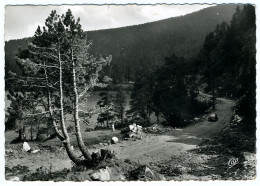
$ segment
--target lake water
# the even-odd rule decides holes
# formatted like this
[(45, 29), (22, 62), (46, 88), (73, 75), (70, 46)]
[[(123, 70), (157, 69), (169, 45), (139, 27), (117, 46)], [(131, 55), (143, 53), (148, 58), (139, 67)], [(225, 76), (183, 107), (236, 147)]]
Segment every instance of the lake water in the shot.
[[(93, 93), (92, 91), (91, 97), (90, 95), (87, 99), (87, 107), (84, 108), (94, 108), (97, 104), (98, 100), (100, 99), (99, 95), (101, 91), (94, 91)], [(93, 114), (90, 119), (90, 125), (93, 125), (97, 123), (97, 120), (98, 114)], [(8, 91), (5, 91), (5, 111), (10, 105), (11, 101), (7, 99), (7, 97)], [(127, 104), (125, 109), (127, 110), (129, 109), (130, 93), (131, 92), (127, 92)], [(112, 91), (110, 92), (108, 93), (110, 94), (116, 94), (116, 92)], [(71, 116), (67, 115), (68, 119), (72, 117)], [(69, 121), (68, 123), (70, 123)]]
[[(87, 108), (93, 108), (95, 107), (97, 103), (100, 98), (99, 95), (101, 91), (94, 91), (96, 92), (92, 92), (91, 96), (88, 97), (87, 102)], [(91, 127), (95, 126), (97, 122), (97, 118), (99, 113), (92, 115), (89, 121), (90, 123), (89, 127)], [(11, 101), (7, 99), (7, 97), (8, 91), (5, 91), (5, 111), (10, 105)], [(127, 102), (126, 106), (125, 111), (130, 109), (129, 100), (130, 102), (130, 92), (126, 92), (127, 96)], [(157, 119), (153, 113), (150, 118), (150, 120), (152, 123), (156, 123)], [(87, 126), (85, 124), (81, 122), (81, 127), (83, 131)], [(71, 122), (68, 121), (66, 122), (67, 126), (71, 125), (75, 125)], [(70, 120), (72, 117), (72, 115), (66, 115), (67, 119)], [(117, 92), (113, 91), (108, 92), (111, 94), (115, 94)]]

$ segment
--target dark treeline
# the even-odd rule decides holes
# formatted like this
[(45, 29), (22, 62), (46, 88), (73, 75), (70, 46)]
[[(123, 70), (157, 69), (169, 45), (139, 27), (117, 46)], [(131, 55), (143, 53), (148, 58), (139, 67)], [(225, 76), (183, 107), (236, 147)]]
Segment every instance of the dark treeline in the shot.
[(236, 113), (243, 117), (245, 131), (250, 132), (255, 132), (255, 122), (256, 112), (255, 108), (256, 82), (255, 75), (256, 77), (256, 50), (255, 45), (256, 37), (255, 32), (256, 28), (255, 23), (255, 8), (251, 5), (246, 5), (242, 7), (237, 7), (230, 23), (222, 22), (216, 26), (215, 30), (207, 34), (202, 48), (193, 60), (187, 60), (183, 57), (179, 57), (174, 54), (164, 60), (164, 64), (148, 75), (143, 76), (136, 81), (133, 89), (130, 113), (137, 115), (143, 118), (142, 122), (149, 123), (149, 117), (153, 111), (157, 115), (161, 115), (166, 119), (166, 123), (172, 126), (184, 126), (183, 121), (193, 117), (206, 109), (209, 105), (204, 105), (195, 100), (199, 90), (206, 92), (213, 96), (212, 101), (217, 97), (227, 97), (238, 100), (236, 107)]
[(196, 63), (197, 68), (197, 73), (201, 73), (204, 78), (200, 80), (208, 85), (204, 90), (216, 95), (220, 96), (228, 96), (238, 100), (236, 107), (236, 112), (244, 118), (245, 127), (246, 131), (255, 133), (256, 125), (255, 120), (256, 114), (256, 110), (255, 106), (256, 102), (255, 98), (256, 94), (256, 36), (255, 13), (255, 8), (251, 5), (246, 5), (242, 8), (237, 6), (235, 13), (232, 18), (230, 26), (223, 22), (223, 23), (217, 26), (214, 32), (210, 32), (206, 37), (203, 47), (198, 56)]
[[(113, 79), (114, 83), (120, 83), (134, 81), (139, 76), (141, 76), (145, 73), (149, 74), (156, 69), (159, 65), (163, 64), (163, 60), (165, 56), (171, 56), (173, 52), (176, 56), (182, 56), (188, 59), (196, 56), (203, 44), (206, 34), (214, 30), (215, 26), (223, 21), (229, 22), (231, 20), (232, 16), (235, 11), (236, 5), (221, 5), (217, 6), (211, 7), (187, 15), (154, 22), (135, 26), (130, 26), (122, 28), (88, 32), (88, 39), (93, 40), (94, 43), (91, 49), (90, 53), (95, 54), (99, 53), (113, 55), (112, 64), (104, 69), (104, 74), (105, 74)], [(24, 38), (26, 39), (12, 40), (5, 43), (6, 73), (10, 70), (16, 73), (20, 71), (15, 62), (15, 56), (18, 52), (19, 47), (23, 49), (34, 39), (32, 38)]]

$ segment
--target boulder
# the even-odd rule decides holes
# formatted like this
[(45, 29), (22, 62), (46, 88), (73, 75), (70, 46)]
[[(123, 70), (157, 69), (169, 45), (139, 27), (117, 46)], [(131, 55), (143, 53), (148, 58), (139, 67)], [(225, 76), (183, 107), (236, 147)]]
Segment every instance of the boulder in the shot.
[(33, 154), (39, 152), (41, 150), (37, 149), (30, 152), (33, 153)]
[(142, 126), (138, 125), (136, 127), (135, 133), (140, 134), (142, 131)]
[(23, 145), (23, 151), (26, 151), (27, 152), (31, 150), (31, 148), (27, 142), (24, 142)]
[(131, 132), (138, 133), (142, 131), (142, 126), (138, 125), (136, 125), (135, 123), (131, 125), (129, 125), (129, 131)]
[(112, 137), (111, 142), (113, 144), (115, 144), (119, 142), (119, 139), (116, 137)]
[(109, 167), (104, 168), (106, 169), (103, 168), (98, 170), (90, 175), (90, 178), (94, 181), (110, 181), (111, 175), (111, 169), (110, 171)]
[(136, 124), (131, 124), (133, 125), (129, 125), (129, 130), (133, 132), (136, 130)]

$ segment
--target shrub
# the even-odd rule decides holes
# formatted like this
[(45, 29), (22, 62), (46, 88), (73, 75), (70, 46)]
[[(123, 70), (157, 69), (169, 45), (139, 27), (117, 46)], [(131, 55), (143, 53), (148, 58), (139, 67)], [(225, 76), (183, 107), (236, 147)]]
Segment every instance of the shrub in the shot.
[(75, 130), (73, 126), (71, 126), (67, 127), (68, 134), (69, 133), (75, 132)]

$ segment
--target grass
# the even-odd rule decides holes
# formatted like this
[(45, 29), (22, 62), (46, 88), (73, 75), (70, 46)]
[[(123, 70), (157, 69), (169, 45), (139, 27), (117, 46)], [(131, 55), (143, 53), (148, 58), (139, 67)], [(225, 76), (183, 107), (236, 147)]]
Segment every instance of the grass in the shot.
[[(119, 130), (118, 130), (114, 132), (110, 129), (105, 129), (107, 130), (99, 130), (87, 132), (82, 132), (82, 136), (84, 141), (86, 144), (86, 145), (90, 146), (101, 143), (110, 142), (111, 138), (115, 136), (119, 138), (120, 139), (122, 138)], [(49, 146), (60, 146), (62, 145), (61, 141), (57, 138), (55, 138), (51, 140), (47, 140), (47, 141), (43, 143), (34, 142), (30, 142), (28, 143), (32, 146), (36, 145), (41, 144), (44, 146), (48, 145)], [(9, 143), (14, 140), (13, 139), (17, 138), (18, 135), (19, 134), (14, 131), (6, 131), (5, 133), (6, 147), (13, 146)], [(77, 147), (77, 142), (75, 134), (71, 133), (70, 134), (71, 144), (76, 147)], [(21, 144), (23, 143), (18, 143)]]

